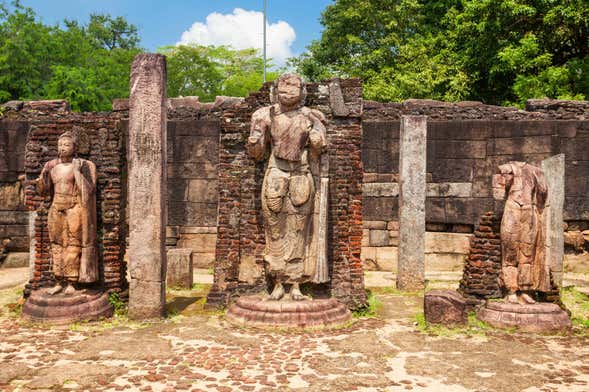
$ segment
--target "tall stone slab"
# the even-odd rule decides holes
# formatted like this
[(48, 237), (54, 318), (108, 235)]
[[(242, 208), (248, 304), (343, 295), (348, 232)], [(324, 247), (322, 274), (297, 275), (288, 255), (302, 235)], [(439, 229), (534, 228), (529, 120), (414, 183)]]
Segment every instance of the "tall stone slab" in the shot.
[(165, 244), (167, 179), (166, 174), (166, 63), (164, 55), (154, 54), (141, 54), (135, 57), (131, 70), (130, 87), (129, 137), (128, 158), (129, 242), (128, 254), (130, 277), (129, 317), (135, 319), (157, 318), (165, 315), (165, 297), (166, 253)]
[(426, 188), (426, 156), (427, 116), (402, 116), (400, 131), (400, 149), (399, 174), (400, 178), (399, 197), (399, 235), (398, 258), (397, 288), (403, 290), (419, 290), (424, 288), (425, 282), (425, 210)]
[(552, 274), (553, 282), (558, 288), (562, 288), (563, 270), (564, 246), (563, 213), (565, 193), (565, 154), (560, 154), (551, 157), (541, 162), (541, 167), (544, 173), (548, 188), (547, 212), (546, 217), (546, 244), (547, 248), (546, 255)]

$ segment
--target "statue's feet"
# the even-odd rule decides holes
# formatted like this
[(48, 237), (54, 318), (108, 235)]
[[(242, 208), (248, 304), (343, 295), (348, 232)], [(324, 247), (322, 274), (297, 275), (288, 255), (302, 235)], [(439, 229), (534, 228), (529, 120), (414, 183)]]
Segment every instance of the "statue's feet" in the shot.
[(290, 292), (290, 298), (295, 301), (298, 301), (308, 299), (308, 297), (304, 296), (301, 292), (298, 284), (293, 284), (293, 285)]
[(505, 299), (506, 302), (514, 304), (520, 303), (519, 300), (518, 296), (514, 293), (511, 293), (510, 295), (509, 293)]
[(537, 302), (529, 295), (530, 294), (525, 293), (521, 293), (519, 297), (519, 300), (521, 304), (533, 304)]
[(73, 285), (69, 284), (68, 284), (66, 288), (64, 290), (64, 294), (67, 295), (73, 295), (76, 291), (76, 290)]
[(62, 285), (58, 283), (53, 287), (51, 289), (47, 290), (47, 292), (49, 295), (53, 295), (57, 294), (63, 290), (63, 286)]
[(276, 284), (271, 294), (270, 295), (270, 300), (279, 300), (284, 296), (285, 292), (284, 288), (282, 284), (283, 283), (276, 283)]

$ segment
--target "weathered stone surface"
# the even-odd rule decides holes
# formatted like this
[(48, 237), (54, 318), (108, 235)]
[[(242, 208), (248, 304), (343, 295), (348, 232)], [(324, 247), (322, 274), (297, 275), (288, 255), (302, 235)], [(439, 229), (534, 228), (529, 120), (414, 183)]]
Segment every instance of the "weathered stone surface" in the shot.
[(88, 321), (111, 317), (114, 310), (112, 304), (110, 304), (108, 293), (101, 291), (90, 290), (78, 291), (72, 295), (62, 294), (50, 294), (48, 289), (41, 289), (33, 291), (23, 306), (22, 314), (22, 318), (28, 321), (53, 324), (67, 324), (80, 321)]
[(390, 245), (390, 238), (389, 231), (387, 230), (378, 230), (372, 229), (374, 230), (370, 230), (369, 237), (369, 242), (370, 246), (380, 247), (381, 246), (386, 246)]
[(193, 283), (193, 261), (192, 259), (193, 253), (192, 249), (182, 248), (176, 248), (167, 250), (167, 271), (166, 275), (167, 285), (171, 287), (191, 288)]
[(564, 247), (563, 229), (562, 225), (565, 194), (565, 158), (564, 154), (560, 154), (542, 161), (541, 166), (545, 176), (548, 188), (547, 211), (545, 212), (546, 222), (546, 244), (548, 248), (546, 251), (547, 262), (550, 267), (553, 282), (558, 288), (562, 287), (563, 271)]
[(402, 116), (400, 138), (401, 142), (400, 153), (399, 236), (399, 247), (397, 281), (397, 288), (405, 290), (416, 290), (423, 289), (425, 284), (425, 229), (426, 167), (426, 145), (427, 123), (425, 116)]
[(426, 232), (425, 237), (425, 253), (450, 253), (466, 255), (469, 251), (470, 247), (470, 240), (472, 236), (471, 234), (452, 233), (434, 232)]
[(261, 208), (266, 232), (264, 258), (267, 273), (273, 277), (275, 285), (270, 298), (277, 301), (285, 294), (283, 283), (291, 283), (290, 296), (295, 300), (303, 297), (299, 290), (299, 284), (307, 282), (318, 283), (328, 283), (327, 231), (328, 217), (329, 167), (327, 133), (327, 120), (322, 112), (304, 106), (304, 83), (298, 75), (284, 74), (279, 77), (276, 86), (276, 104), (258, 109), (252, 114), (250, 133), (246, 146), (248, 154), (257, 161), (266, 160), (268, 145), (272, 152), (266, 166), (261, 195)]
[(129, 99), (113, 99), (112, 104), (112, 109), (114, 112), (121, 111), (128, 111), (129, 109)]
[[(545, 208), (549, 191), (547, 187), (546, 177), (540, 168), (521, 162), (513, 161), (499, 166), (499, 174), (493, 175), (493, 193), (496, 200), (506, 199), (501, 226), (502, 267), (500, 277), (500, 281), (507, 294), (508, 298), (512, 302), (527, 296), (524, 292), (529, 291), (551, 292), (550, 274), (547, 267), (546, 250)], [(562, 236), (562, 226), (560, 230)]]
[(458, 325), (465, 325), (467, 322), (467, 305), (465, 300), (458, 292), (451, 290), (433, 290), (426, 293), (424, 297), (424, 311), (425, 319), (428, 324), (441, 324), (450, 327)]
[(31, 111), (50, 112), (57, 111), (62, 112), (66, 112), (70, 111), (70, 107), (69, 103), (65, 100), (59, 99), (54, 100), (47, 100), (29, 101), (25, 101), (22, 108), (23, 111)]
[(164, 56), (157, 54), (139, 54), (134, 60), (131, 71), (131, 83), (129, 126), (129, 248), (128, 255), (131, 280), (130, 284), (129, 317), (136, 319), (162, 317), (165, 312), (165, 285), (166, 263), (165, 238), (166, 216), (166, 118), (166, 65)]
[(0, 198), (1, 204), (0, 208), (3, 210), (16, 210), (20, 209), (23, 205), (23, 199), (24, 195), (22, 191), (22, 187), (20, 181), (12, 183), (6, 183), (0, 184)]
[(198, 109), (201, 104), (198, 96), (184, 96), (186, 97), (170, 98), (168, 99), (167, 104), (168, 109), (175, 110), (179, 108), (187, 108)]
[(517, 304), (501, 302), (488, 302), (476, 312), (478, 318), (494, 327), (507, 329), (516, 327), (520, 331), (540, 333), (552, 333), (565, 332), (571, 328), (571, 321), (568, 313), (555, 304), (551, 303)]
[(29, 252), (11, 252), (7, 254), (5, 261), (0, 265), (3, 268), (16, 268), (27, 267), (29, 266), (30, 256)]
[(332, 327), (344, 324), (351, 319), (351, 312), (334, 298), (297, 301), (286, 300), (278, 301), (270, 301), (266, 298), (255, 296), (239, 297), (234, 305), (230, 307), (226, 315), (228, 321), (242, 326), (276, 328), (276, 327), (302, 329), (312, 327)]

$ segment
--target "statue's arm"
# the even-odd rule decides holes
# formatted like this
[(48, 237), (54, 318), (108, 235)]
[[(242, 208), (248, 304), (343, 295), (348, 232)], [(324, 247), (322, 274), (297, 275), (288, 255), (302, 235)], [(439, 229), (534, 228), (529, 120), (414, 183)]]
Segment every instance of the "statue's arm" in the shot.
[(247, 141), (246, 148), (249, 155), (256, 160), (262, 160), (264, 157), (266, 149), (266, 145), (268, 142), (268, 135), (271, 122), (269, 110), (268, 108), (260, 108), (252, 116), (251, 122), (250, 135)]
[(48, 161), (44, 166), (39, 176), (36, 181), (36, 189), (38, 194), (42, 196), (46, 196), (50, 193), (51, 183), (51, 179), (50, 174), (53, 167), (52, 161)]
[(310, 144), (312, 149), (318, 152), (322, 152), (326, 148), (327, 144), (326, 131), (326, 119), (323, 113), (317, 110), (311, 109), (308, 114), (308, 118), (312, 121), (312, 127), (309, 134), (309, 138)]

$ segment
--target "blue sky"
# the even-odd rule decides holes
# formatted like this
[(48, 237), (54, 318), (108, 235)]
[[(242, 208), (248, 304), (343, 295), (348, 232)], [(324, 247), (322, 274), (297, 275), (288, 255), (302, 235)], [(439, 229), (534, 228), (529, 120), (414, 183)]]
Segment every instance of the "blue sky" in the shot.
[[(153, 52), (160, 46), (177, 44), (185, 32), (185, 42), (200, 40), (207, 44), (233, 43), (233, 46), (245, 45), (258, 37), (261, 43), (261, 23), (254, 23), (259, 15), (251, 12), (233, 12), (237, 7), (245, 11), (263, 11), (263, 0), (197, 0), (191, 1), (169, 0), (33, 0), (21, 0), (24, 5), (33, 8), (44, 23), (53, 24), (67, 18), (86, 22), (90, 13), (108, 13), (114, 16), (123, 16), (132, 23), (138, 26), (143, 46)], [(321, 26), (318, 20), (323, 9), (334, 0), (268, 0), (268, 21), (274, 37), (271, 44), (273, 57), (279, 59), (291, 55), (300, 54), (311, 41), (320, 37)], [(255, 24), (260, 31), (243, 31), (243, 29), (253, 29)], [(206, 17), (213, 13), (217, 13), (208, 22)], [(193, 23), (198, 24), (191, 30)], [(285, 21), (279, 25), (278, 21)]]

